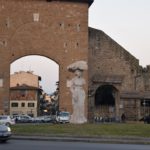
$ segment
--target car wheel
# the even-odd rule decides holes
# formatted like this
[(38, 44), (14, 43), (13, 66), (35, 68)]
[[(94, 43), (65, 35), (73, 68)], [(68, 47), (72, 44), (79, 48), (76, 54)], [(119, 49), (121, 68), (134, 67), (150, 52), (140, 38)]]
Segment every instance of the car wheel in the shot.
[(1, 140), (2, 144), (3, 143), (7, 142), (6, 138), (5, 140)]
[(8, 126), (12, 125), (8, 122), (4, 125)]

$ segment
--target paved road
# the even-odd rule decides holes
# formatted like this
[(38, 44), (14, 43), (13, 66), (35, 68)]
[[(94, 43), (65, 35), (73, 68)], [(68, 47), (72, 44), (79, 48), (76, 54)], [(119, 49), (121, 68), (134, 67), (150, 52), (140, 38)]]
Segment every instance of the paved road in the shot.
[(47, 150), (45, 149), (50, 150), (150, 150), (150, 145), (138, 145), (120, 144), (104, 144), (90, 143), (72, 142), (59, 142), (41, 141), (37, 141), (19, 140), (11, 140), (6, 143), (0, 143), (0, 150)]

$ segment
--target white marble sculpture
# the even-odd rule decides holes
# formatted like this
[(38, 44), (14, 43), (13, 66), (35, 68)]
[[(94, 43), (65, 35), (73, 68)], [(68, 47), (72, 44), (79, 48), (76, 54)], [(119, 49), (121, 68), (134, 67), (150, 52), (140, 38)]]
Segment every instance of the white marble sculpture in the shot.
[(75, 76), (75, 77), (71, 79), (73, 80), (70, 80), (70, 90), (72, 94), (72, 100), (73, 112), (71, 116), (71, 121), (69, 122), (74, 123), (80, 124), (78, 123), (83, 123), (87, 122), (87, 118), (85, 116), (85, 108), (84, 110), (85, 104), (85, 92), (83, 88), (84, 83), (85, 85), (85, 80), (82, 76), (83, 71), (86, 70), (87, 70), (87, 63), (84, 61), (78, 61), (68, 66), (68, 70), (74, 72)]

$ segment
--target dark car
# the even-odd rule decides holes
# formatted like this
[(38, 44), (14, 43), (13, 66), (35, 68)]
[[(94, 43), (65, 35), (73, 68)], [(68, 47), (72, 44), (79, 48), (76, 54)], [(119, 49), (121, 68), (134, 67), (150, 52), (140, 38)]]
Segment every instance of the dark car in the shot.
[(150, 124), (150, 115), (146, 116), (144, 118), (144, 123)]
[(11, 135), (11, 131), (10, 127), (7, 126), (3, 124), (4, 125), (0, 125), (0, 140), (1, 142), (5, 142), (10, 139)]
[(150, 124), (150, 115), (148, 115), (143, 117), (138, 121), (142, 121), (147, 124)]

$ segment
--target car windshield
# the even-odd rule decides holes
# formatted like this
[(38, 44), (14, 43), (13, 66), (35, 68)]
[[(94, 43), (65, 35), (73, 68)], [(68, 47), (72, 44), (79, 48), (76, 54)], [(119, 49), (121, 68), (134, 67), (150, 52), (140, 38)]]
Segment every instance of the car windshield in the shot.
[(0, 116), (0, 120), (6, 120), (7, 118), (7, 116)]
[(69, 113), (67, 112), (62, 112), (58, 115), (63, 116), (69, 116)]

